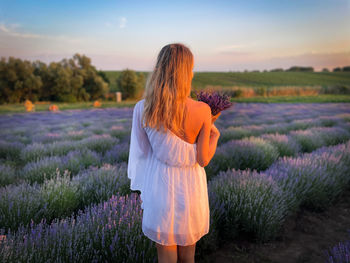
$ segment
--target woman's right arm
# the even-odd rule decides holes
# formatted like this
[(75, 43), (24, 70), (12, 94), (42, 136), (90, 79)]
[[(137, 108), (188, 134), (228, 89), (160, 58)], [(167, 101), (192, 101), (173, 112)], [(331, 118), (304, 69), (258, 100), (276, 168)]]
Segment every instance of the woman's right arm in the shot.
[(199, 133), (197, 144), (197, 161), (199, 165), (203, 167), (207, 166), (214, 155), (216, 150), (217, 144), (220, 134), (218, 130), (212, 122), (211, 109), (207, 104), (204, 104), (202, 109), (203, 115), (203, 123), (201, 129)]

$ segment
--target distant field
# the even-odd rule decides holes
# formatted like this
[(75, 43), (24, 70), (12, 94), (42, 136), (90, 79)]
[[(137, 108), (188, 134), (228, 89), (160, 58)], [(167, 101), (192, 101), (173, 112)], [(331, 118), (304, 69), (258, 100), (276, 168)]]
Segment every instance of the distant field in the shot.
[(249, 103), (253, 102), (256, 103), (331, 103), (331, 102), (335, 103), (337, 102), (350, 103), (350, 95), (342, 95), (324, 94), (326, 95), (308, 96), (284, 96), (264, 97), (260, 96), (245, 98), (231, 98), (231, 101), (236, 102), (244, 102)]
[(203, 88), (208, 85), (228, 87), (233, 86), (305, 86), (310, 86), (314, 85), (318, 86), (327, 85), (325, 86), (340, 85), (350, 86), (350, 73), (338, 72), (333, 73), (321, 72), (262, 72), (260, 73), (256, 72), (238, 73), (230, 72), (226, 73), (208, 72), (207, 73), (201, 72), (199, 73), (195, 73), (193, 81), (193, 86), (197, 88)]
[[(267, 86), (336, 86), (334, 85), (350, 86), (350, 73), (342, 72), (259, 72), (239, 72), (195, 72), (192, 84), (194, 88), (202, 89), (207, 87), (220, 86), (224, 88), (238, 86), (256, 87)], [(117, 90), (116, 81), (121, 71), (105, 71), (105, 72), (111, 83), (110, 87), (111, 91)], [(142, 72), (147, 75), (149, 72)]]
[[(345, 102), (350, 103), (350, 73), (340, 72), (260, 72), (262, 73), (254, 72), (241, 73), (233, 72), (196, 72), (192, 84), (192, 89), (215, 88), (224, 89), (231, 97), (234, 102), (285, 103), (313, 103), (336, 102)], [(65, 103), (60, 103), (52, 102), (58, 106), (60, 110), (73, 109), (85, 109), (92, 108), (93, 102)], [(25, 112), (24, 104), (5, 104), (0, 106), (0, 114), (7, 113)], [(110, 92), (117, 91), (116, 81), (122, 71), (104, 71), (110, 80)], [(120, 103), (116, 103), (112, 101), (102, 101), (102, 108), (115, 107), (127, 107), (135, 105), (135, 101), (130, 100)], [(41, 102), (35, 105), (35, 111), (47, 111), (49, 107), (49, 102)], [(241, 96), (234, 96), (237, 89), (241, 90)], [(324, 87), (329, 87), (329, 92), (324, 92)], [(150, 72), (142, 72), (147, 76)]]

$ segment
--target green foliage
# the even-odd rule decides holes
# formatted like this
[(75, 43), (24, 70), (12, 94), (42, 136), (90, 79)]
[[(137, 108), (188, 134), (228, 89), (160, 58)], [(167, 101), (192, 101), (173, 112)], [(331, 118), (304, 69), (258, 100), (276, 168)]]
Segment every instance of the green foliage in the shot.
[(105, 72), (100, 70), (100, 71), (97, 72), (98, 74), (103, 80), (104, 81), (109, 84), (110, 84), (110, 81)]
[(267, 88), (265, 87), (258, 87), (256, 90), (256, 94), (260, 96), (267, 96)]
[(315, 70), (311, 67), (304, 67), (298, 66), (294, 66), (290, 68), (286, 71), (292, 71), (297, 72), (301, 71), (306, 72), (312, 72)]
[(342, 68), (342, 71), (346, 72), (350, 72), (350, 66), (346, 66)]
[(67, 169), (62, 176), (58, 168), (55, 175), (50, 179), (45, 181), (41, 189), (41, 194), (43, 198), (48, 203), (46, 215), (48, 221), (56, 217), (61, 217), (70, 215), (75, 209), (78, 205), (79, 201), (77, 193), (79, 187), (70, 180), (70, 174)]
[(132, 98), (137, 98), (141, 96), (143, 91), (142, 89), (144, 85), (145, 81), (145, 76), (141, 72), (138, 77), (135, 71), (129, 69), (125, 69), (127, 70), (122, 71), (120, 75), (117, 80), (117, 85), (119, 89), (122, 93), (122, 97), (123, 99)]
[(281, 68), (278, 68), (270, 70), (270, 72), (281, 72), (285, 71)]
[(42, 88), (42, 83), (41, 78), (34, 74), (34, 68), (29, 61), (24, 61), (17, 59), (13, 57), (9, 57), (7, 62), (5, 58), (1, 58), (0, 65), (0, 103), (19, 103), (24, 101), (28, 99), (32, 101), (35, 101), (39, 99)]
[(59, 62), (53, 62), (48, 65), (40, 61), (36, 61), (32, 63), (11, 57), (7, 61), (2, 57), (0, 64), (0, 103), (18, 103), (22, 102), (26, 99), (30, 99), (31, 101), (42, 100), (69, 102), (73, 102), (95, 100), (103, 97), (109, 90), (107, 82), (103, 80), (106, 79), (103, 73), (99, 73), (91, 63), (91, 59), (84, 55), (76, 54), (70, 59), (64, 59)]
[(321, 94), (350, 94), (350, 86), (346, 87), (348, 86), (338, 85), (334, 85), (336, 86), (322, 86), (322, 89), (320, 91)]

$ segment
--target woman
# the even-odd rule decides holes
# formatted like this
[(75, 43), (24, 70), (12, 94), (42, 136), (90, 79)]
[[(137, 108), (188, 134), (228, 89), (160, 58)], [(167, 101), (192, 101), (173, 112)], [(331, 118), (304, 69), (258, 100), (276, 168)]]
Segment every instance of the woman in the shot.
[(159, 262), (194, 262), (195, 248), (196, 242), (203, 236), (209, 232), (209, 207), (206, 174), (204, 168), (209, 162), (215, 153), (220, 133), (213, 123), (219, 115), (212, 117), (210, 108), (207, 104), (190, 99), (190, 95), (194, 61), (192, 53), (185, 45), (178, 43), (163, 46), (158, 56), (156, 66), (147, 81), (144, 97), (134, 106), (128, 166), (128, 176), (131, 180), (131, 189), (141, 191), (141, 196), (143, 212), (142, 230), (145, 235), (156, 243)]

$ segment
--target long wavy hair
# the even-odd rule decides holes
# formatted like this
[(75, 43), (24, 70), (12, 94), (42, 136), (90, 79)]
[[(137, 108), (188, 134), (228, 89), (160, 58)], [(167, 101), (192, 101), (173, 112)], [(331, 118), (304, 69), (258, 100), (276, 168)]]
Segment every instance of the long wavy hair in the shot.
[(159, 131), (162, 127), (165, 132), (168, 129), (176, 131), (180, 134), (184, 135), (183, 124), (186, 108), (185, 106), (186, 98), (190, 95), (191, 87), (193, 61), (193, 55), (189, 48), (180, 43), (173, 43), (163, 47), (158, 55), (156, 65), (153, 71), (147, 79), (144, 97), (144, 109), (142, 117), (142, 123), (146, 126), (155, 128)]

